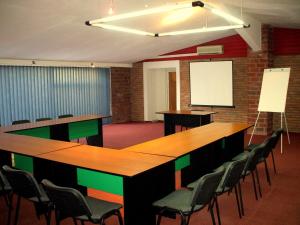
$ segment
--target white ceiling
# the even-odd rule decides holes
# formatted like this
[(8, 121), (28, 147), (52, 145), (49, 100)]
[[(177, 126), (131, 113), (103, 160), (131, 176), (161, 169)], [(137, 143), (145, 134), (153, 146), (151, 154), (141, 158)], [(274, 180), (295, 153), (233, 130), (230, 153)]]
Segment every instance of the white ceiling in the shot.
[[(0, 58), (80, 61), (88, 61), (130, 63), (160, 55), (172, 51), (231, 35), (237, 33), (233, 31), (207, 33), (170, 37), (163, 37), (157, 38), (117, 32), (86, 26), (84, 21), (108, 16), (110, 0), (0, 0)], [(300, 0), (243, 0), (243, 13), (264, 23), (279, 27), (300, 28)], [(185, 21), (174, 25), (162, 25), (161, 20), (167, 15), (151, 16), (125, 21), (120, 24), (138, 29), (142, 29), (152, 32), (168, 31), (202, 27), (205, 23), (205, 17), (203, 13), (199, 12)], [(181, 1), (167, 0), (162, 1), (154, 0), (114, 0), (114, 9), (116, 14), (128, 12), (145, 8), (145, 4), (154, 7)], [(210, 0), (206, 2), (222, 7), (240, 10), (241, 0)], [(213, 15), (207, 15), (208, 25), (226, 25), (226, 22)]]

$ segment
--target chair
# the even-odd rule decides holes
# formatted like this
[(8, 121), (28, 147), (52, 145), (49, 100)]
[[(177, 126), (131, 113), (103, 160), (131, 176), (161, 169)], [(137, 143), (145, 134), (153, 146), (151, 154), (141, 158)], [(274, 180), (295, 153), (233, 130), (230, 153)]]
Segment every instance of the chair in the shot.
[[(24, 198), (34, 203), (35, 208), (37, 217), (40, 218), (40, 215), (44, 214), (47, 224), (49, 225), (50, 223), (51, 212), (50, 209), (51, 205), (49, 199), (44, 190), (41, 186), (39, 186), (33, 175), (25, 171), (14, 169), (10, 167), (5, 165), (3, 168), (3, 173), (7, 178), (12, 188), (12, 192), (17, 195), (17, 202), (15, 214), (14, 225), (17, 225), (18, 221), (19, 213), (20, 208), (21, 198)], [(12, 211), (12, 207), (9, 207), (9, 219)], [(13, 202), (12, 196), (9, 202)]]
[(37, 122), (51, 120), (51, 118), (47, 117), (43, 117), (45, 118), (37, 118), (36, 121)]
[[(282, 128), (278, 128), (280, 129), (275, 130), (272, 134), (271, 136), (272, 140), (270, 144), (270, 151), (272, 159), (274, 172), (276, 175), (277, 173), (275, 162), (273, 151), (275, 148), (282, 133), (283, 133), (283, 129)], [(246, 150), (249, 151), (250, 151), (254, 148), (260, 144), (256, 144), (254, 143), (247, 146)]]
[[(231, 193), (232, 189), (234, 189), (236, 198), (239, 216), (241, 219), (242, 215), (242, 211), (241, 207), (242, 203), (242, 194), (240, 182), (239, 182), (243, 171), (245, 167), (248, 158), (248, 154), (244, 154), (243, 157), (235, 161), (227, 162), (222, 165), (225, 169), (225, 172), (219, 185), (215, 192), (214, 203), (216, 203), (217, 214), (218, 218), (219, 225), (221, 225), (220, 212), (217, 197), (225, 193)], [(195, 182), (194, 182), (190, 184), (189, 183), (188, 188), (195, 188)]]
[(26, 123), (30, 123), (30, 120), (25, 119), (23, 120), (17, 120), (12, 122), (12, 125), (22, 124)]
[[(273, 144), (276, 140), (274, 139), (278, 138), (274, 135), (271, 135), (271, 136), (264, 140), (265, 141), (261, 144), (264, 145), (264, 149), (259, 158), (258, 159), (257, 164), (262, 163), (264, 163), (266, 176), (267, 180), (269, 184), (270, 185), (271, 185), (271, 181), (269, 172), (267, 163), (267, 159), (269, 155), (272, 151), (272, 148)], [(253, 150), (252, 148), (251, 151)]]
[(220, 167), (217, 171), (203, 176), (195, 182), (195, 189), (183, 189), (177, 190), (173, 192), (161, 199), (153, 203), (153, 206), (159, 209), (157, 221), (157, 225), (159, 225), (161, 221), (161, 217), (166, 213), (178, 213), (181, 217), (181, 225), (189, 225), (190, 217), (193, 213), (202, 209), (207, 205), (210, 212), (213, 224), (215, 225), (215, 221), (214, 216), (212, 205), (212, 200), (214, 196), (215, 191), (219, 184), (225, 171), (223, 167)]
[(59, 115), (58, 118), (64, 118), (73, 117), (73, 115), (71, 114), (62, 114), (64, 115)]
[[(252, 178), (255, 195), (256, 200), (258, 200), (257, 189), (256, 185), (257, 187), (258, 185), (258, 190), (261, 198), (262, 196), (260, 184), (258, 172), (257, 167), (258, 162), (259, 164), (259, 159), (261, 158), (266, 146), (267, 142), (266, 141), (261, 144), (257, 146), (250, 152), (249, 151), (248, 159), (245, 166), (244, 170), (242, 173), (242, 177), (244, 180), (246, 176), (251, 174)], [(241, 154), (237, 156), (232, 159), (233, 161), (238, 160), (241, 158), (244, 153), (241, 153)], [(255, 172), (255, 177), (254, 175)], [(257, 181), (257, 186), (256, 184)]]
[(122, 205), (88, 197), (84, 197), (80, 192), (75, 189), (71, 188), (57, 186), (45, 179), (42, 182), (50, 198), (53, 202), (55, 206), (56, 224), (59, 225), (61, 220), (69, 217), (73, 218), (74, 225), (78, 219), (81, 223), (83, 225), (85, 221), (89, 221), (93, 223), (99, 223), (100, 225), (104, 225), (104, 220), (110, 216), (115, 215), (118, 217), (119, 223), (120, 225), (124, 224), (119, 210), (122, 208)]
[(276, 130), (275, 130), (272, 135), (273, 137), (274, 135), (274, 138), (272, 142), (271, 143), (271, 154), (273, 165), (274, 173), (277, 174), (277, 172), (275, 162), (273, 151), (275, 148), (283, 132), (283, 129), (281, 128)]

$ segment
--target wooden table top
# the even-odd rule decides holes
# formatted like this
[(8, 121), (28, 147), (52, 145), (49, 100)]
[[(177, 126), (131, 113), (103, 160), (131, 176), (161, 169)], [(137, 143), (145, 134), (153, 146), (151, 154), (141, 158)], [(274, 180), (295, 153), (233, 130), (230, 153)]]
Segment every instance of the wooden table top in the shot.
[(216, 112), (208, 111), (204, 111), (188, 110), (168, 110), (170, 111), (165, 111), (155, 112), (158, 114), (168, 114), (185, 115), (207, 115), (216, 114)]
[(43, 127), (48, 126), (52, 126), (60, 124), (64, 124), (68, 123), (84, 121), (88, 120), (92, 120), (96, 119), (107, 118), (111, 116), (95, 115), (83, 115), (81, 116), (77, 116), (64, 118), (54, 119), (44, 121), (27, 123), (14, 125), (2, 127), (0, 127), (0, 133), (3, 132), (9, 132), (13, 131), (30, 129), (35, 128)]
[(247, 124), (235, 123), (219, 123), (215, 122), (202, 126), (191, 129), (177, 133), (164, 137), (146, 142), (129, 147), (125, 148), (125, 150), (130, 151), (143, 153), (148, 154), (160, 155), (178, 158), (195, 150), (199, 148), (221, 139), (227, 136), (243, 131), (247, 129), (252, 126)]
[(124, 150), (119, 150), (97, 147), (85, 145), (74, 147), (62, 150), (39, 155), (38, 158), (41, 158), (58, 162), (60, 162), (84, 168), (103, 172), (110, 173), (122, 176), (133, 176), (151, 169), (168, 162), (174, 160), (174, 158), (154, 155), (131, 152)]
[(17, 153), (29, 156), (37, 156), (37, 155), (49, 152), (55, 151), (66, 148), (74, 147), (79, 145), (78, 143), (68, 142), (39, 138), (21, 135), (11, 134), (5, 133), (1, 133), (0, 136), (0, 149), (3, 150), (15, 153)]

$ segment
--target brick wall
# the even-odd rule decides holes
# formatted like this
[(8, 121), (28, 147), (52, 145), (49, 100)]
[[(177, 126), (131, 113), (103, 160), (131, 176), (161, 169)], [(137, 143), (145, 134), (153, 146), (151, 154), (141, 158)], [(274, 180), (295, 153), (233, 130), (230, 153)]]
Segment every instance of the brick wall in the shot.
[(131, 114), (130, 95), (130, 78), (131, 68), (117, 68), (113, 67), (112, 69), (111, 67), (111, 92), (112, 122), (114, 123), (118, 123), (130, 121)]
[[(278, 68), (283, 67), (291, 67), (291, 71), (288, 90), (286, 105), (286, 116), (287, 120), (288, 128), (290, 132), (300, 132), (300, 54), (297, 55), (274, 56), (274, 61), (273, 66)], [(280, 128), (280, 113), (274, 113), (273, 124), (274, 128)], [(284, 127), (284, 122), (283, 125)]]
[[(292, 67), (288, 93), (286, 112), (289, 129), (293, 132), (300, 132), (300, 53), (298, 55), (293, 52), (293, 55), (272, 55), (273, 42), (272, 37), (272, 28), (266, 25), (262, 26), (262, 51), (258, 52), (253, 52), (249, 49), (246, 57), (229, 57), (220, 60), (233, 60), (233, 78), (234, 98), (235, 108), (213, 108), (213, 111), (219, 112), (214, 117), (214, 121), (224, 121), (247, 122), (254, 125), (258, 112), (257, 111), (264, 68), (279, 67)], [(143, 68), (142, 63), (136, 63), (132, 69), (131, 80), (131, 119), (135, 121), (142, 121), (144, 116), (143, 103)], [(189, 109), (190, 100), (189, 67), (189, 62), (194, 59), (180, 59), (180, 77), (181, 87), (180, 100), (181, 109)], [(280, 126), (280, 114), (274, 113), (265, 113), (261, 112), (257, 126), (256, 134), (265, 134), (269, 133), (274, 129)], [(211, 110), (211, 108), (197, 107), (191, 109), (199, 109)]]
[(144, 103), (143, 84), (143, 63), (134, 63), (132, 68), (131, 75), (131, 85), (130, 89), (131, 93), (131, 120), (134, 121), (143, 121), (144, 119)]

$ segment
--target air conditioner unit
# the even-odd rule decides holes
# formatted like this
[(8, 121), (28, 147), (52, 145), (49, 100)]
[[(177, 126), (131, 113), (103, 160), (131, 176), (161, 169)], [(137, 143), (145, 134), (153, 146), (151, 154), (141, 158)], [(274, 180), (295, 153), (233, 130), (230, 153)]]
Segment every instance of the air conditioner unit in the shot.
[(198, 55), (202, 55), (219, 54), (223, 54), (224, 52), (223, 45), (212, 45), (208, 46), (201, 46), (197, 47), (197, 53)]

